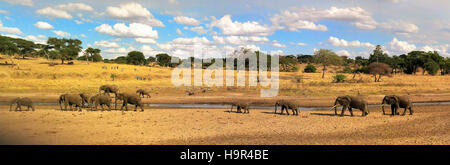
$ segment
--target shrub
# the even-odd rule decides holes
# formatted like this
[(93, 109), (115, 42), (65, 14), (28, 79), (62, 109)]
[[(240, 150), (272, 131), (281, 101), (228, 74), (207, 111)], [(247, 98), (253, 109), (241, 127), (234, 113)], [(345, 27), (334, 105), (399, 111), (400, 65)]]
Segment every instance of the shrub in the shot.
[(316, 71), (316, 67), (313, 65), (311, 64), (309, 64), (305, 67), (304, 72), (307, 73), (315, 73)]
[(341, 74), (335, 74), (337, 75), (333, 76), (334, 82), (339, 83), (344, 82), (347, 77), (345, 75)]
[(353, 73), (353, 70), (349, 67), (345, 67), (342, 71), (342, 73)]

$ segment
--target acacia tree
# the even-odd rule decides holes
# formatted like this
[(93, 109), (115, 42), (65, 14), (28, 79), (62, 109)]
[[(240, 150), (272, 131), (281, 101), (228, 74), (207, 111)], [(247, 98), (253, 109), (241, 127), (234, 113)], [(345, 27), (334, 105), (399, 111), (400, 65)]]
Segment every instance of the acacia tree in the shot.
[[(369, 64), (367, 68), (369, 73), (373, 75), (375, 79), (374, 83), (375, 82), (380, 82), (382, 75), (386, 75), (390, 76), (391, 72), (392, 72), (392, 68), (388, 65), (384, 63), (372, 62), (374, 63)], [(378, 74), (378, 78), (377, 76)]]
[(314, 61), (317, 63), (321, 64), (323, 67), (323, 71), (322, 78), (326, 77), (325, 76), (325, 73), (329, 65), (340, 65), (343, 63), (343, 59), (339, 57), (336, 53), (329, 49), (321, 49), (315, 52), (314, 53)]
[(61, 59), (63, 65), (65, 60), (72, 60), (76, 58), (81, 51), (82, 49), (81, 45), (82, 43), (83, 42), (77, 39), (68, 39), (64, 38), (60, 39), (52, 37), (51, 37), (47, 40), (47, 44), (53, 47), (58, 54), (59, 54), (59, 58)]
[(91, 61), (95, 62), (101, 61), (101, 54), (100, 56), (101, 50), (99, 49), (90, 47), (86, 49), (84, 54), (86, 59), (85, 59), (86, 61), (93, 60)]

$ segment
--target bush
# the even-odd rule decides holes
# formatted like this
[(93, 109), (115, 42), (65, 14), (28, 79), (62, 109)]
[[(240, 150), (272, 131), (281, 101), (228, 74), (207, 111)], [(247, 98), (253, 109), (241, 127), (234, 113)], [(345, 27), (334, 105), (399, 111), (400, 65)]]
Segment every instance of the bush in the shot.
[(437, 64), (437, 63), (433, 61), (430, 61), (425, 64), (425, 69), (428, 73), (432, 75), (436, 75), (436, 74), (440, 68), (439, 64)]
[(350, 67), (346, 67), (340, 72), (345, 73), (353, 73), (353, 71)]
[(345, 75), (341, 74), (335, 74), (337, 75), (333, 76), (334, 82), (339, 83), (344, 82), (347, 77)]
[(315, 73), (316, 71), (316, 67), (313, 65), (311, 64), (309, 64), (305, 67), (304, 72), (307, 73)]

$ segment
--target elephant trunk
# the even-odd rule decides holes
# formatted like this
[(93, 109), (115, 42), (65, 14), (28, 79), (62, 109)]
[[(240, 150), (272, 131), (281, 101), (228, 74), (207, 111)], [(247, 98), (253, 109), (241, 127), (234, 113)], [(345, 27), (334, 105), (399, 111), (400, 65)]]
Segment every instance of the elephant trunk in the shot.
[(337, 114), (337, 107), (338, 99), (336, 99), (334, 104), (334, 108), (333, 106), (335, 113), (336, 116)]
[(382, 104), (382, 110), (384, 116), (385, 114), (385, 112), (384, 107), (386, 103), (386, 99), (383, 99)]
[(12, 107), (15, 102), (12, 102), (10, 105), (10, 111), (12, 111)]

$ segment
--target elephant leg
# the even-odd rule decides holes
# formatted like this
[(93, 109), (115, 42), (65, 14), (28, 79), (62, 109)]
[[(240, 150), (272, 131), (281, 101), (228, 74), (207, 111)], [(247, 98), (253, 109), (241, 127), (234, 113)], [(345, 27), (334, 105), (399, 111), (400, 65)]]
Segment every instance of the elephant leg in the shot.
[(409, 107), (410, 116), (411, 115), (413, 115), (413, 112), (412, 107)]
[(32, 111), (35, 111), (35, 109), (33, 105), (31, 105)]
[(102, 109), (103, 112), (104, 110), (103, 104), (100, 104), (100, 105)]
[(135, 104), (135, 110), (133, 111), (137, 111), (138, 104)]
[(382, 110), (384, 116), (385, 114), (384, 105), (382, 105)]
[(16, 112), (19, 108), (20, 110), (20, 105), (18, 103), (15, 109)]
[(77, 105), (79, 109), (79, 112), (82, 112), (82, 105)]
[(350, 106), (348, 109), (352, 117), (353, 115), (354, 117), (352, 110), (352, 108)]
[(233, 106), (232, 104), (230, 111), (229, 112), (229, 113), (232, 112)]
[(281, 115), (283, 115), (283, 113), (286, 108), (284, 105), (281, 107)]
[(344, 105), (342, 108), (342, 110), (340, 116), (344, 116), (345, 109), (347, 109), (347, 106)]
[(139, 104), (140, 109), (141, 107), (141, 112), (144, 112), (144, 109), (142, 104)]

